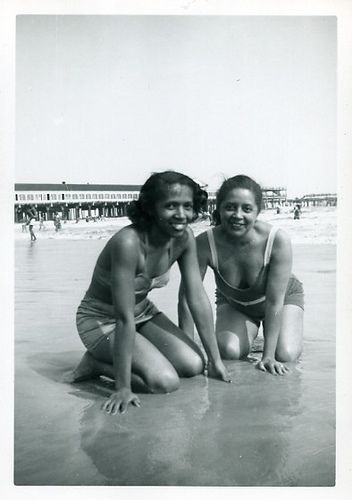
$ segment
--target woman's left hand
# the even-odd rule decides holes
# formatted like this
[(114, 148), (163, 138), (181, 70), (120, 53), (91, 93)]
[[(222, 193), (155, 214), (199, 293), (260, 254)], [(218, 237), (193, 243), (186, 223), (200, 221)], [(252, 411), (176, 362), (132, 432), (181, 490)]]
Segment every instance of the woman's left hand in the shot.
[(265, 372), (267, 371), (273, 375), (283, 375), (290, 371), (288, 367), (274, 359), (266, 357), (267, 358), (264, 358), (256, 364), (256, 367), (260, 370)]
[(225, 382), (229, 383), (233, 382), (232, 381), (229, 374), (228, 373), (226, 368), (221, 360), (219, 360), (219, 361), (215, 363), (211, 362), (208, 363), (207, 372), (209, 377), (218, 378)]

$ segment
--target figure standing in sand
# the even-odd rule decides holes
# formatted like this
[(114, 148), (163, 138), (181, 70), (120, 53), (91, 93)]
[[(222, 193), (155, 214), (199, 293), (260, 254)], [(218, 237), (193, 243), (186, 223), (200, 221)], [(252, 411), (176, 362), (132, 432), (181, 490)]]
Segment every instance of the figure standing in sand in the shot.
[(185, 292), (191, 312), (208, 358), (208, 374), (229, 383), (230, 379), (221, 359), (215, 335), (211, 307), (203, 286), (198, 267), (195, 241), (192, 231), (187, 225), (197, 217), (201, 207), (201, 189), (191, 178), (177, 172), (168, 171), (152, 175), (141, 188), (139, 199), (129, 206), (128, 215), (132, 224), (122, 229), (109, 240), (98, 258), (89, 288), (77, 311), (77, 329), (87, 351), (73, 374), (72, 381), (78, 381), (104, 375), (114, 379), (116, 390), (102, 407), (108, 413), (125, 412), (129, 404), (140, 406), (139, 397), (131, 391), (133, 383), (150, 393), (166, 393), (176, 390), (180, 383), (179, 377), (189, 377), (203, 373), (205, 366), (205, 360), (199, 347), (180, 329), (169, 320), (148, 298), (149, 291), (166, 285), (169, 279), (169, 268), (177, 261), (184, 284)]
[(296, 204), (293, 211), (294, 215), (294, 220), (299, 220), (300, 218), (301, 213), (301, 209), (300, 205)]
[[(280, 229), (257, 219), (262, 203), (262, 192), (260, 186), (251, 178), (243, 175), (239, 175), (224, 181), (217, 194), (215, 218), (215, 228), (211, 228), (197, 237), (198, 258), (201, 274), (203, 278), (208, 266), (213, 269), (216, 285), (216, 333), (220, 352), (223, 359), (238, 359), (248, 356), (262, 321), (264, 329), (264, 345), (262, 358), (257, 367), (274, 375), (284, 375), (288, 369), (283, 363), (296, 360), (301, 355), (303, 339), (303, 318), (304, 298), (302, 285), (295, 276), (291, 274), (292, 260), (291, 242), (287, 234)], [(179, 308), (179, 326), (193, 338), (193, 326), (182, 291), (181, 285)]]
[(57, 212), (54, 217), (54, 223), (55, 231), (58, 232), (61, 228), (61, 218), (59, 214)]
[(30, 236), (31, 241), (35, 241), (37, 239), (34, 233), (34, 225), (36, 220), (35, 217), (31, 216), (30, 217), (28, 221), (28, 224)]

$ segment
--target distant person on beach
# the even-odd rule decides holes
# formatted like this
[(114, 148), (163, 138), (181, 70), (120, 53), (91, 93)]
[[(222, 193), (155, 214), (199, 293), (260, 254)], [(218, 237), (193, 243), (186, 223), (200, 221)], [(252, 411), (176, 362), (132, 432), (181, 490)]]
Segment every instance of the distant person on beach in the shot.
[(45, 230), (44, 219), (43, 217), (40, 217), (39, 222), (39, 231), (44, 230)]
[(38, 214), (36, 208), (34, 206), (30, 206), (28, 210), (27, 211), (27, 216), (30, 218), (35, 217), (33, 218), (37, 218)]
[[(292, 258), (291, 242), (287, 234), (280, 229), (257, 219), (262, 203), (262, 192), (260, 186), (252, 179), (244, 175), (239, 175), (225, 180), (217, 193), (215, 219), (215, 226), (197, 237), (198, 258), (202, 278), (208, 266), (213, 269), (216, 285), (216, 333), (220, 352), (223, 359), (239, 359), (247, 356), (258, 333), (259, 326), (263, 322), (264, 340), (263, 355), (256, 367), (275, 375), (284, 375), (289, 369), (282, 363), (296, 360), (302, 351), (303, 335), (303, 318), (304, 298), (302, 285), (295, 276), (291, 274)], [(193, 338), (193, 325), (183, 294), (181, 285), (179, 307), (179, 323), (181, 328)]]
[(35, 241), (37, 239), (34, 233), (34, 226), (36, 219), (34, 217), (30, 217), (28, 221), (28, 224), (30, 236), (31, 241)]
[(293, 210), (294, 216), (294, 220), (298, 220), (300, 219), (301, 211), (300, 205), (296, 205), (294, 208), (294, 212)]
[(59, 214), (57, 212), (54, 217), (54, 223), (55, 231), (58, 232), (61, 228), (61, 218)]
[(230, 382), (229, 376), (221, 360), (214, 331), (211, 307), (202, 283), (197, 261), (196, 245), (192, 230), (187, 226), (199, 215), (201, 188), (190, 178), (180, 173), (168, 171), (153, 174), (141, 188), (139, 199), (129, 204), (128, 215), (132, 224), (120, 230), (109, 240), (98, 258), (89, 288), (77, 311), (77, 328), (82, 341), (87, 349), (80, 363), (73, 373), (71, 381), (80, 381), (104, 375), (114, 379), (116, 390), (104, 404), (103, 409), (108, 413), (125, 412), (129, 404), (140, 405), (139, 397), (132, 392), (131, 382), (137, 383), (144, 391), (155, 393), (168, 393), (178, 389), (180, 382), (178, 377), (190, 377), (203, 373), (206, 363), (199, 347), (180, 329), (167, 318), (147, 297), (151, 289), (165, 286), (168, 282), (170, 268), (177, 260), (180, 270), (189, 306), (208, 357), (208, 375)]

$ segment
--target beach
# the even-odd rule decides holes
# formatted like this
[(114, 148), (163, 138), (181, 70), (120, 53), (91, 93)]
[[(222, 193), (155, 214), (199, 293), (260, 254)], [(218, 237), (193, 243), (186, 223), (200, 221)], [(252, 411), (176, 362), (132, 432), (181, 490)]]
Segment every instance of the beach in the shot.
[[(305, 320), (304, 351), (298, 363), (288, 364), (290, 371), (285, 377), (273, 377), (254, 368), (260, 352), (252, 353), (249, 360), (225, 362), (234, 383), (228, 384), (201, 376), (181, 380), (180, 390), (167, 395), (140, 395), (142, 408), (130, 408), (126, 415), (112, 417), (103, 413), (99, 407), (114, 386), (109, 380), (101, 379), (72, 385), (63, 382), (65, 374), (77, 364), (84, 350), (75, 328), (75, 311), (89, 284), (96, 258), (110, 236), (129, 222), (126, 218), (98, 221), (67, 221), (57, 233), (52, 222), (45, 222), (45, 229), (39, 232), (39, 222), (34, 228), (38, 240), (31, 244), (29, 234), (18, 224), (15, 228), (15, 450), (14, 481), (16, 485), (242, 486), (333, 486), (335, 482), (335, 344), (336, 324), (335, 311), (336, 289), (336, 209), (329, 207), (304, 208), (300, 220), (294, 220), (291, 212), (277, 214), (273, 211), (265, 211), (259, 217), (288, 231), (293, 242), (294, 272), (305, 285)], [(167, 289), (153, 291), (150, 298), (175, 322), (179, 274), (175, 265)], [(214, 286), (212, 273), (208, 272), (205, 278), (205, 286), (214, 308)], [(198, 234), (209, 227), (209, 221), (193, 223), (193, 231)]]
[[(336, 208), (332, 207), (310, 207), (304, 209), (300, 220), (294, 220), (292, 208), (287, 208), (281, 213), (276, 215), (276, 210), (265, 210), (259, 214), (259, 219), (281, 227), (290, 235), (293, 244), (336, 244)], [(118, 230), (130, 222), (127, 217), (120, 217), (86, 222), (84, 218), (78, 221), (62, 221), (61, 230), (56, 233), (53, 221), (44, 221), (44, 230), (39, 230), (39, 222), (34, 223), (34, 230), (38, 239), (55, 239), (59, 240), (66, 239), (72, 240), (91, 239), (105, 240), (110, 237)], [(15, 224), (15, 240), (30, 240), (28, 231), (22, 232), (22, 224)], [(205, 230), (209, 225), (209, 221), (201, 221), (192, 225), (192, 229), (196, 235)]]

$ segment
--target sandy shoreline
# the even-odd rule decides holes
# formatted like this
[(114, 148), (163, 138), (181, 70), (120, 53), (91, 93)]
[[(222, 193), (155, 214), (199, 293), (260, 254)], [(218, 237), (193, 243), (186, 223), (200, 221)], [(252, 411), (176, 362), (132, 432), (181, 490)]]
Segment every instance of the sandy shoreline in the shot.
[[(226, 362), (234, 384), (229, 385), (200, 376), (182, 380), (180, 390), (168, 395), (141, 395), (142, 408), (130, 410), (124, 417), (113, 418), (102, 413), (99, 406), (109, 391), (109, 385), (96, 381), (70, 385), (62, 382), (64, 373), (76, 365), (84, 350), (75, 329), (75, 311), (88, 285), (96, 258), (106, 238), (93, 237), (88, 245), (85, 237), (65, 238), (62, 232), (57, 238), (44, 238), (32, 244), (25, 237), (16, 240), (15, 367), (15, 485), (68, 485), (297, 486), (333, 486), (335, 479), (335, 297), (336, 246), (332, 244), (294, 244), (294, 272), (304, 284), (306, 297), (304, 351), (300, 363), (292, 365), (290, 374), (284, 377), (274, 377), (260, 373), (248, 361)], [(178, 281), (177, 266), (173, 266), (168, 289), (155, 290), (152, 299), (172, 320), (176, 320)], [(214, 283), (211, 273), (206, 273), (205, 286), (213, 304)], [(322, 223), (328, 219), (327, 214), (312, 214), (311, 221)], [(203, 223), (195, 225), (196, 231), (203, 229)], [(304, 222), (296, 230), (305, 229)], [(325, 224), (318, 231), (323, 234)]]
[[(336, 244), (336, 208), (332, 207), (313, 207), (303, 209), (302, 215), (300, 220), (293, 220), (293, 214), (289, 212), (288, 213), (276, 214), (274, 210), (268, 210), (264, 211), (260, 214), (259, 218), (284, 229), (291, 237), (293, 244)], [(34, 230), (38, 240), (47, 239), (107, 239), (112, 236), (115, 232), (129, 223), (127, 216), (121, 218), (105, 219), (104, 221), (88, 222), (81, 220), (77, 223), (74, 221), (68, 221), (62, 224), (62, 228), (59, 232), (55, 232), (54, 225), (52, 221), (45, 222), (45, 226), (44, 230), (39, 231), (39, 223), (35, 223)], [(22, 232), (22, 224), (15, 224), (15, 228), (14, 232), (16, 240), (25, 240), (30, 238), (29, 232)], [(209, 221), (202, 221), (191, 224), (195, 234), (206, 230), (209, 226)]]
[[(127, 217), (97, 222), (67, 222), (57, 234), (52, 222), (48, 222), (44, 231), (35, 230), (38, 240), (32, 245), (29, 233), (22, 233), (21, 224), (15, 227), (16, 272), (15, 347), (16, 382), (15, 387), (15, 485), (67, 485), (300, 486), (333, 486), (335, 479), (335, 338), (336, 208), (317, 208), (303, 210), (301, 220), (295, 221), (290, 213), (262, 212), (261, 218), (287, 231), (292, 238), (294, 259), (293, 271), (304, 284), (306, 305), (305, 314), (304, 352), (298, 364), (292, 364), (290, 374), (284, 377), (274, 377), (260, 373), (249, 361), (226, 362), (234, 383), (230, 386), (201, 376), (182, 380), (180, 390), (168, 395), (141, 395), (142, 408), (130, 410), (126, 416), (111, 418), (100, 411), (101, 402), (112, 388), (101, 380), (72, 385), (62, 383), (64, 372), (76, 366), (84, 350), (75, 328), (75, 311), (88, 285), (97, 256), (108, 238), (129, 222)], [(178, 267), (173, 265), (168, 289), (152, 291), (151, 298), (173, 321), (177, 322)], [(205, 275), (204, 284), (214, 309), (214, 283), (212, 272)], [(201, 221), (191, 225), (197, 235), (209, 227), (209, 222)]]

